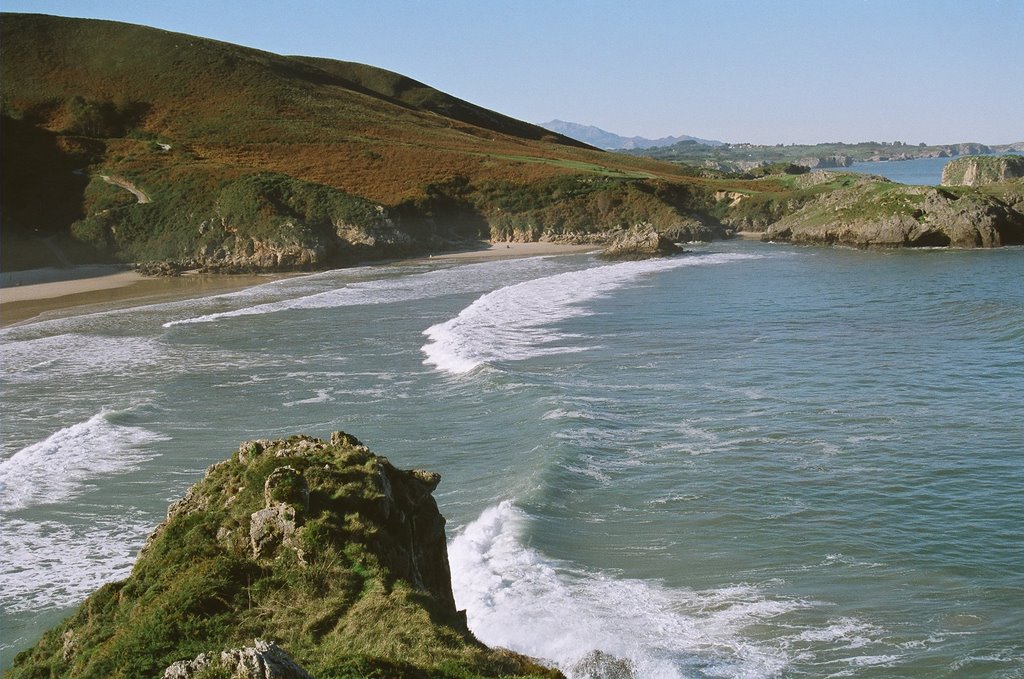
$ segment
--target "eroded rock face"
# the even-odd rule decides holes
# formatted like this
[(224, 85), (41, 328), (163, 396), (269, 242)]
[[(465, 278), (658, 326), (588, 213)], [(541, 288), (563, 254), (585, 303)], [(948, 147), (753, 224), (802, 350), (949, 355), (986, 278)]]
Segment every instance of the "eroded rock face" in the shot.
[(284, 545), (291, 546), (297, 527), (297, 516), (294, 508), (280, 502), (251, 514), (249, 536), (254, 558), (265, 558), (273, 556), (279, 546)]
[(279, 546), (295, 547), (293, 538), (305, 512), (309, 510), (309, 486), (302, 473), (292, 466), (283, 466), (276, 469), (267, 477), (264, 487), (264, 496), (265, 508), (251, 514), (249, 536), (254, 558), (265, 558), (273, 555)]
[(770, 225), (762, 240), (809, 244), (843, 245), (864, 248), (929, 247), (985, 248), (1024, 243), (1024, 214), (995, 197), (972, 191), (952, 191), (940, 188), (894, 185), (885, 191), (870, 195), (865, 187), (831, 193)]
[(175, 662), (164, 671), (163, 679), (192, 679), (205, 670), (215, 667), (230, 671), (232, 679), (314, 679), (311, 675), (294, 661), (286, 652), (274, 643), (257, 639), (253, 646), (223, 651), (218, 656), (212, 653), (202, 653), (193, 660)]
[(601, 258), (616, 260), (636, 260), (677, 254), (683, 251), (681, 247), (677, 246), (673, 241), (661, 235), (652, 226), (642, 224), (631, 228), (615, 239), (601, 254)]
[(969, 186), (973, 187), (1002, 182), (1012, 179), (1024, 177), (1024, 156), (1009, 155), (1011, 156), (981, 156), (958, 158), (947, 163), (943, 169), (941, 181), (942, 186)]

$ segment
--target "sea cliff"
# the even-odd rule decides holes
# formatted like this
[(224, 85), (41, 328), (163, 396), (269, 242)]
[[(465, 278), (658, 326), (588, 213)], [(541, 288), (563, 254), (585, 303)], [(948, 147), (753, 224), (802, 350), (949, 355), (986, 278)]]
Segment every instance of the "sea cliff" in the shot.
[(928, 247), (986, 248), (1024, 243), (1024, 212), (1017, 196), (1024, 187), (1019, 181), (984, 192), (967, 187), (943, 188), (904, 185), (864, 177), (853, 184), (824, 193), (768, 225), (761, 240), (802, 244), (838, 245), (867, 248)]
[(942, 172), (941, 184), (945, 186), (979, 186), (1002, 182), (1012, 179), (1024, 177), (1024, 156), (1014, 155), (993, 157), (970, 157), (953, 160), (946, 164)]
[(399, 470), (348, 434), (337, 432), (327, 441), (305, 436), (245, 442), (228, 460), (209, 467), (204, 478), (169, 508), (166, 520), (151, 534), (127, 580), (106, 585), (90, 596), (68, 620), (48, 632), (35, 647), (19, 654), (7, 677), (258, 677), (561, 677), (560, 673), (512, 652), (487, 648), (473, 637), (453, 600), (443, 519), (431, 494), (441, 479), (436, 473)]

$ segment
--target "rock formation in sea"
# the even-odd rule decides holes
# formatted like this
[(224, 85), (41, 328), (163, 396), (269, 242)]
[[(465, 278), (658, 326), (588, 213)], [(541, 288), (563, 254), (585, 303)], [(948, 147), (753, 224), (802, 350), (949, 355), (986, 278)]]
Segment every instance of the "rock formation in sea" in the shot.
[(616, 237), (607, 248), (602, 251), (600, 256), (605, 259), (620, 260), (638, 260), (677, 254), (684, 250), (670, 239), (660, 234), (650, 224), (639, 224), (628, 229)]
[(306, 436), (246, 442), (227, 460), (209, 467), (204, 478), (169, 508), (167, 516), (148, 539), (128, 579), (105, 585), (90, 596), (70, 618), (45, 634), (36, 646), (19, 654), (6, 677), (215, 677), (298, 679), (309, 677), (562, 677), (560, 673), (510, 651), (488, 648), (474, 638), (453, 599), (443, 519), (431, 494), (441, 479), (436, 473), (399, 470), (348, 434), (336, 432), (328, 442)]

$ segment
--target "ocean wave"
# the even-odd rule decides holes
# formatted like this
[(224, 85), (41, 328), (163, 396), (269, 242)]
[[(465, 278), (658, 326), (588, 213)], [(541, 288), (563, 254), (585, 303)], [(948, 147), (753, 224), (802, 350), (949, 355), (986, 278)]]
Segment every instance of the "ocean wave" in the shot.
[(424, 363), (453, 374), (467, 373), (485, 364), (526, 359), (548, 355), (585, 351), (591, 348), (586, 339), (570, 333), (559, 332), (553, 326), (563, 320), (589, 315), (585, 303), (605, 296), (650, 274), (688, 266), (713, 265), (761, 257), (753, 254), (725, 253), (620, 263), (555, 274), (500, 288), (483, 295), (453, 318), (430, 327), (422, 333), (430, 340), (421, 348), (426, 357)]
[(89, 516), (87, 522), (70, 525), (63, 521), (32, 522), (14, 518), (6, 518), (0, 536), (0, 550), (5, 556), (0, 562), (0, 609), (10, 612), (39, 611), (75, 605), (103, 584), (126, 577), (130, 571), (146, 535), (152, 528), (152, 519), (137, 511), (127, 511), (113, 516)]
[(112, 413), (101, 412), (84, 421), (57, 431), (45, 439), (21, 449), (8, 459), (0, 462), (0, 511), (9, 512), (36, 505), (58, 503), (74, 497), (84, 490), (91, 480), (136, 469), (140, 463), (152, 458), (153, 454), (145, 450), (146, 444), (167, 439), (165, 437), (140, 427), (115, 424), (109, 419)]
[(457, 606), (466, 609), (471, 630), (482, 641), (553, 661), (572, 679), (575, 666), (594, 649), (631, 662), (638, 676), (656, 679), (690, 676), (776, 677), (790, 663), (785, 650), (745, 636), (743, 630), (807, 606), (803, 601), (771, 599), (756, 587), (743, 585), (700, 591), (671, 588), (658, 582), (625, 578), (568, 567), (523, 544), (522, 535), (528, 516), (508, 500), (485, 511), (450, 542), (449, 553)]
[(330, 277), (316, 279), (300, 290), (304, 294), (225, 311), (221, 311), (163, 323), (164, 328), (190, 324), (209, 323), (231, 318), (277, 313), (292, 310), (312, 310), (353, 306), (398, 303), (462, 292), (471, 292), (489, 287), (492, 281), (522, 272), (532, 272), (538, 270), (547, 258), (537, 257), (457, 266), (413, 273), (404, 270), (404, 275), (352, 282), (348, 277), (341, 281)]
[(164, 347), (154, 338), (108, 336), (70, 333), (27, 339), (1, 342), (4, 358), (1, 378), (12, 383), (29, 383), (58, 374), (63, 377), (72, 376), (94, 376), (98, 373), (121, 373), (159, 364), (164, 357)]

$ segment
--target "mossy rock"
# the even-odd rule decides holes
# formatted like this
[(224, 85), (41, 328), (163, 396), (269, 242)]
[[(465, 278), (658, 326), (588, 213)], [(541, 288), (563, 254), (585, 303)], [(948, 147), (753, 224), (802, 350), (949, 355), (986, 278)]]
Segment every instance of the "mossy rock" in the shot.
[[(431, 494), (440, 477), (428, 472), (399, 470), (351, 436), (338, 432), (328, 442), (306, 436), (243, 443), (230, 459), (209, 467), (204, 478), (168, 509), (168, 517), (152, 534), (128, 579), (99, 588), (67, 621), (46, 633), (37, 646), (19, 654), (5, 677), (157, 677), (174, 663), (221, 655), (224, 651), (252, 646), (254, 639), (269, 639), (315, 677), (433, 677), (562, 676), (522, 656), (485, 647), (474, 638), (453, 601), (443, 519)], [(249, 537), (255, 515), (272, 508), (291, 513), (294, 531), (269, 549), (253, 554)], [(205, 676), (228, 676), (216, 662), (201, 669)]]

